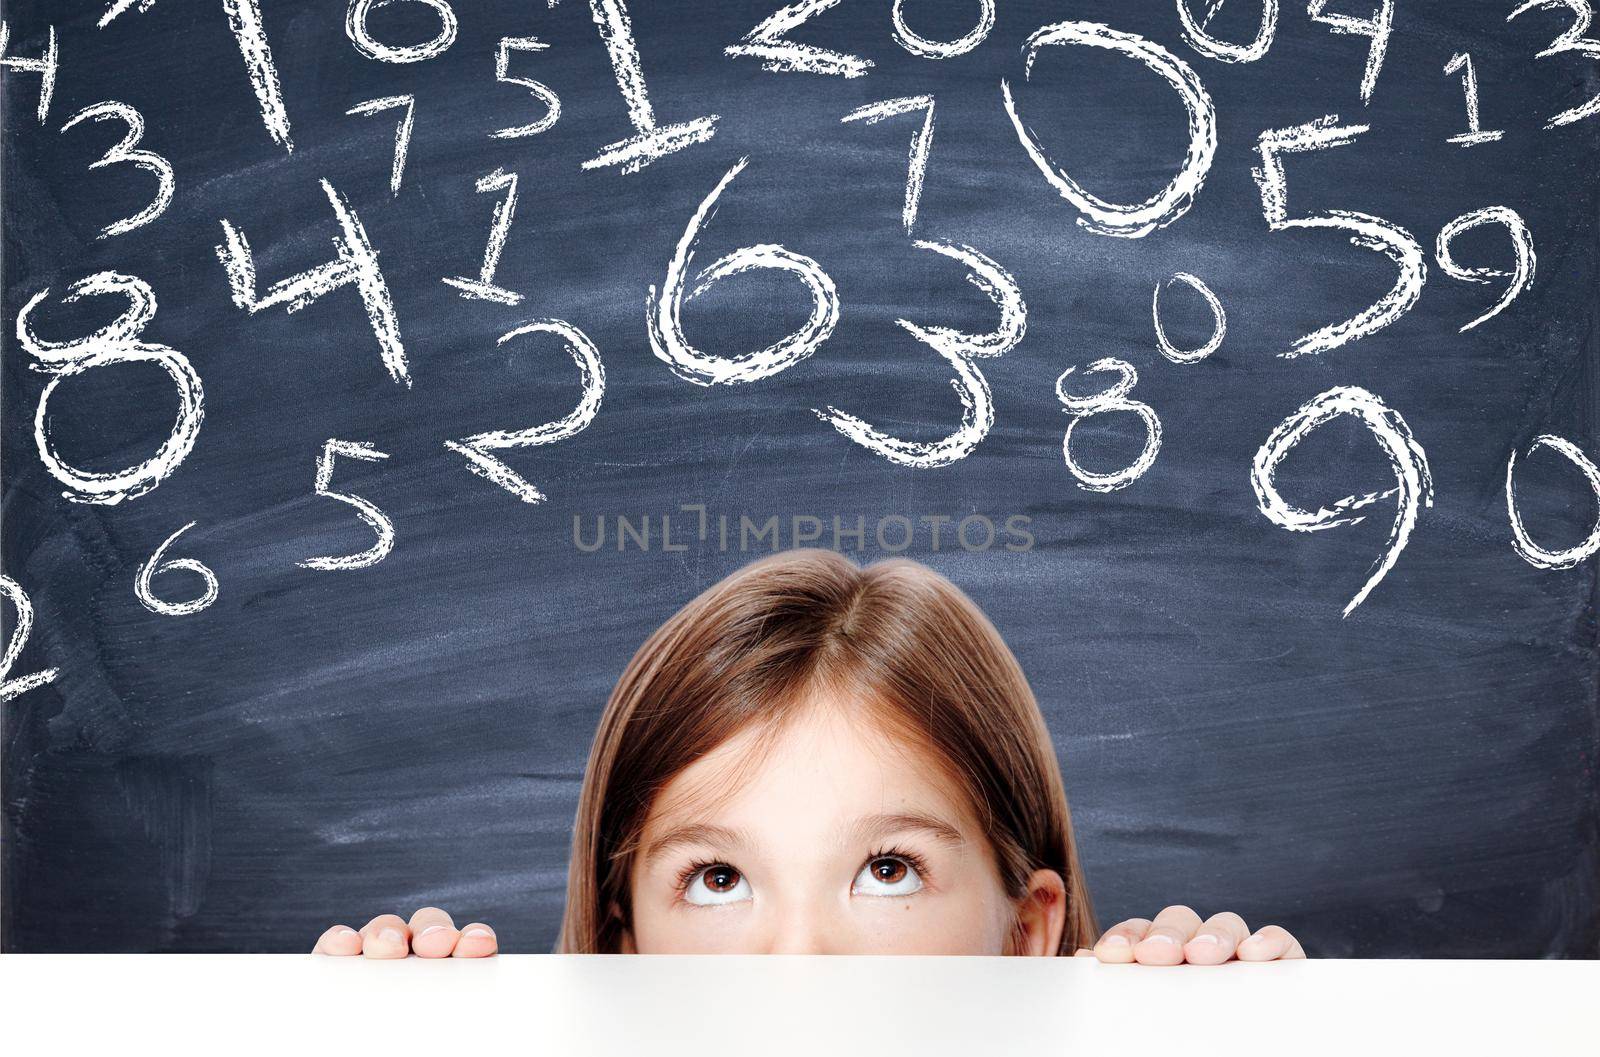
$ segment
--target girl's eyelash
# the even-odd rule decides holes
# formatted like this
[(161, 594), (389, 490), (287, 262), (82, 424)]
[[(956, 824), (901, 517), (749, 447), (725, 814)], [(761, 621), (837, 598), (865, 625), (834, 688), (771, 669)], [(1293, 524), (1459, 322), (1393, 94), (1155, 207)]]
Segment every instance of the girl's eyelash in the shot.
[(908, 864), (925, 882), (929, 879), (925, 859), (916, 853), (894, 846), (890, 846), (869, 855), (863, 864), (864, 866), (882, 858), (893, 858), (901, 860)]
[(706, 869), (715, 866), (730, 866), (732, 865), (720, 860), (694, 860), (680, 872), (677, 878), (676, 887), (680, 893), (686, 892), (690, 884), (697, 874)]

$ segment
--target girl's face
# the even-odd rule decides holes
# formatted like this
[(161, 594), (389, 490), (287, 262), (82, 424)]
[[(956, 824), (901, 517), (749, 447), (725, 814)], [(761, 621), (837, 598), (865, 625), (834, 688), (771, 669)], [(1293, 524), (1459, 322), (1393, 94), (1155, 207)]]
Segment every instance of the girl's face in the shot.
[(867, 714), (855, 701), (825, 701), (799, 715), (762, 745), (755, 729), (734, 737), (675, 776), (650, 808), (631, 872), (632, 921), (621, 948), (628, 953), (847, 953), (965, 954), (1056, 953), (1065, 919), (1064, 884), (1055, 871), (1037, 871), (1020, 903), (1005, 893), (992, 850), (969, 806), (935, 767), (858, 717)]

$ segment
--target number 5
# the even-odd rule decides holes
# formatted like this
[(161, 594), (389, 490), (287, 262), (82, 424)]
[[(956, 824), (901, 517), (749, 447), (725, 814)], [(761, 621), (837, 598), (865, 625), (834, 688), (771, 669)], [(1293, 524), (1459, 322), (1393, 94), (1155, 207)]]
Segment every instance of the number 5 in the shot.
[(1285, 357), (1328, 351), (1377, 332), (1400, 318), (1416, 304), (1427, 277), (1423, 249), (1407, 231), (1387, 220), (1355, 211), (1331, 210), (1321, 215), (1289, 219), (1287, 207), (1287, 184), (1280, 153), (1315, 151), (1351, 143), (1356, 136), (1368, 130), (1368, 126), (1337, 126), (1338, 116), (1330, 115), (1298, 126), (1262, 132), (1257, 145), (1263, 164), (1252, 171), (1260, 190), (1264, 214), (1272, 232), (1300, 228), (1327, 228), (1350, 231), (1352, 244), (1383, 253), (1399, 267), (1399, 278), (1389, 293), (1372, 305), (1344, 322), (1330, 325), (1295, 340), (1290, 351), (1279, 354)]
[(332, 491), (330, 485), (336, 457), (340, 455), (367, 461), (378, 461), (390, 457), (369, 443), (329, 439), (318, 460), (315, 493), (351, 505), (377, 535), (377, 540), (368, 550), (352, 555), (316, 557), (297, 562), (298, 566), (327, 571), (359, 569), (376, 564), (389, 554), (393, 547), (395, 535), (392, 521), (372, 503), (358, 496)]

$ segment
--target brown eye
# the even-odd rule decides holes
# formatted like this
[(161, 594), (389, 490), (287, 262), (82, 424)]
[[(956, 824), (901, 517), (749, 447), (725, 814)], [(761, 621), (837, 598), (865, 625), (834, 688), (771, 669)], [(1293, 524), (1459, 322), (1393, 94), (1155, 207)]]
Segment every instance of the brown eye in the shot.
[(920, 864), (909, 856), (897, 854), (882, 854), (869, 859), (862, 867), (852, 885), (852, 894), (870, 896), (909, 896), (921, 891), (924, 886)]
[(733, 891), (738, 885), (741, 879), (741, 874), (731, 866), (720, 865), (707, 868), (702, 874), (702, 884), (710, 891), (721, 894)]
[(704, 906), (740, 903), (751, 899), (753, 895), (749, 881), (739, 870), (724, 862), (699, 868), (684, 889), (684, 898), (687, 903)]
[(907, 866), (902, 860), (891, 858), (880, 858), (873, 861), (869, 866), (874, 879), (883, 884), (894, 884), (904, 879), (907, 873)]

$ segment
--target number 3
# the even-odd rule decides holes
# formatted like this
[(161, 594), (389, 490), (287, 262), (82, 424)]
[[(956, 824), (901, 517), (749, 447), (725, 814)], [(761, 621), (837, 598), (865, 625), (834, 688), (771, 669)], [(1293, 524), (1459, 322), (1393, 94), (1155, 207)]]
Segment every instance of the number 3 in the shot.
[(65, 123), (60, 130), (63, 134), (84, 120), (121, 120), (127, 127), (127, 134), (99, 160), (88, 166), (92, 170), (123, 162), (131, 163), (156, 175), (158, 180), (157, 195), (149, 206), (134, 216), (112, 224), (103, 229), (98, 238), (105, 238), (126, 233), (157, 219), (171, 203), (175, 189), (175, 177), (173, 167), (167, 159), (150, 151), (135, 149), (145, 131), (144, 121), (136, 108), (120, 102), (104, 101), (81, 110)]
[[(1600, 42), (1583, 37), (1592, 19), (1592, 7), (1588, 0), (1528, 0), (1506, 17), (1508, 22), (1533, 9), (1565, 7), (1571, 11), (1573, 18), (1568, 30), (1534, 57), (1541, 59), (1568, 52), (1574, 52), (1592, 59), (1600, 59)], [(1550, 129), (1578, 121), (1600, 111), (1600, 95), (1587, 102), (1562, 112), (1549, 119), (1544, 128)]]

